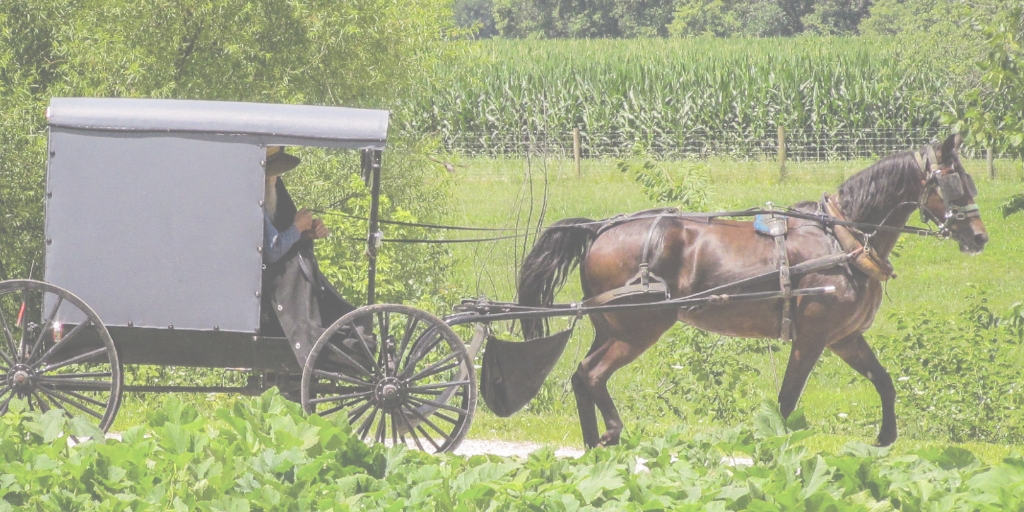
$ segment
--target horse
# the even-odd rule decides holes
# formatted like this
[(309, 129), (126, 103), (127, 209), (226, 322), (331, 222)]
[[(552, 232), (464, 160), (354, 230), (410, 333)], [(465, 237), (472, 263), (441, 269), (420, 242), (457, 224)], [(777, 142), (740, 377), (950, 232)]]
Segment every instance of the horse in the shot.
[[(834, 287), (834, 293), (670, 309), (658, 308), (590, 313), (595, 332), (593, 343), (571, 378), (583, 439), (587, 448), (617, 444), (624, 426), (606, 385), (611, 375), (646, 351), (677, 321), (727, 336), (789, 339), (792, 345), (778, 396), (780, 412), (786, 418), (795, 408), (813, 366), (827, 347), (873, 384), (881, 400), (882, 420), (876, 444), (885, 447), (896, 441), (895, 389), (891, 378), (866, 341), (863, 333), (871, 326), (884, 296), (882, 282), (893, 274), (887, 259), (912, 213), (919, 209), (925, 222), (935, 222), (942, 234), (956, 240), (962, 253), (980, 253), (989, 239), (975, 202), (976, 188), (960, 162), (961, 137), (955, 133), (942, 142), (885, 157), (847, 179), (834, 195), (793, 205), (790, 211), (805, 215), (785, 217), (787, 231), (781, 252), (772, 238), (755, 232), (753, 222), (665, 212), (599, 221), (582, 218), (562, 219), (543, 231), (522, 264), (517, 289), (520, 306), (552, 305), (555, 294), (578, 265), (584, 295), (591, 298), (624, 286), (643, 268), (663, 282), (672, 299), (736, 283), (754, 274), (779, 271), (783, 253), (791, 266), (844, 251), (852, 258), (848, 263), (793, 276), (792, 288)], [(779, 279), (772, 282), (743, 283), (729, 293), (780, 290)], [(526, 339), (543, 335), (546, 327), (540, 320), (521, 320)], [(599, 436), (596, 411), (604, 418), (605, 432)]]

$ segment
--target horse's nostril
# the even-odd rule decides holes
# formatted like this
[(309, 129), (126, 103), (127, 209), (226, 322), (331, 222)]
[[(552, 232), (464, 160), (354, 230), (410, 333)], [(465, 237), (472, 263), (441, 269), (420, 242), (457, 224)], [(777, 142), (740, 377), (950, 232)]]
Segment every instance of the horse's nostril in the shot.
[(979, 233), (975, 235), (974, 240), (975, 242), (978, 246), (982, 246), (986, 244), (989, 238), (988, 238), (987, 234), (983, 233)]

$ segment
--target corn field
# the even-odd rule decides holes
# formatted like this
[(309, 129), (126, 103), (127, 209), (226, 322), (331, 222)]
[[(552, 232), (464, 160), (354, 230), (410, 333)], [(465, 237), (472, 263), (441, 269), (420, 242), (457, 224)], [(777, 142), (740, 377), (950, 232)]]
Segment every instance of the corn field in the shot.
[(424, 86), (403, 120), (407, 129), (436, 134), (447, 150), (482, 155), (519, 154), (547, 146), (571, 149), (572, 129), (579, 128), (583, 156), (620, 156), (638, 148), (658, 155), (679, 156), (729, 155), (749, 158), (775, 153), (778, 127), (785, 127), (790, 157), (813, 159), (870, 156), (923, 143), (950, 130), (941, 122), (941, 114), (962, 112), (965, 79), (887, 39), (816, 37), (780, 39), (512, 40), (460, 43), (459, 54), (441, 67), (438, 80)]

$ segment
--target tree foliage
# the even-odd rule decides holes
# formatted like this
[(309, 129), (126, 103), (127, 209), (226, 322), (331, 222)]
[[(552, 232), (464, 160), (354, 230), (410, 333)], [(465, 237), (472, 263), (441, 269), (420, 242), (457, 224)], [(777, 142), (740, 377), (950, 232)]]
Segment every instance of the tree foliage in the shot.
[(667, 35), (667, 27), (671, 19), (674, 0), (494, 0), (493, 15), (497, 32), (504, 37), (521, 38), (579, 38), (661, 36)]
[(972, 138), (993, 149), (1020, 151), (1024, 149), (1024, 95), (1024, 2), (1017, 0), (1011, 8), (1001, 12), (980, 29), (984, 36), (985, 57), (977, 63), (980, 74), (979, 85), (970, 93), (971, 106), (963, 115), (963, 120)]
[[(0, 266), (6, 277), (27, 277), (31, 262), (41, 254), (43, 207), (42, 199), (46, 141), (44, 111), (51, 96), (145, 97), (205, 99), (354, 106), (394, 110), (393, 120), (403, 117), (403, 98), (429, 77), (445, 50), (441, 43), (451, 34), (451, 0), (356, 0), (341, 2), (330, 0), (226, 0), (211, 2), (204, 0), (23, 0), (0, 3)], [(420, 149), (412, 140), (392, 132), (393, 164), (409, 173), (396, 186), (440, 193), (423, 167), (400, 163)], [(424, 202), (391, 204), (413, 216), (429, 216), (436, 209)], [(314, 184), (300, 172), (292, 180), (298, 196), (308, 196)], [(394, 189), (397, 196), (410, 194)]]

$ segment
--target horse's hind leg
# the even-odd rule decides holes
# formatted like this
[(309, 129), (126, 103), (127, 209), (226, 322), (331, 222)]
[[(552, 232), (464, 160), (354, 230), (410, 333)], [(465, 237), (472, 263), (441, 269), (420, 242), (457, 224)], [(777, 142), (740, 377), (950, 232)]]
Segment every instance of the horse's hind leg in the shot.
[[(594, 399), (587, 385), (585, 376), (587, 372), (584, 366), (584, 362), (581, 362), (571, 378), (584, 443), (587, 448), (591, 448), (597, 445), (599, 436)], [(587, 355), (587, 359), (602, 347), (607, 340), (598, 333)]]
[[(589, 448), (596, 446), (606, 446), (618, 444), (623, 425), (621, 418), (607, 388), (607, 381), (613, 373), (639, 356), (657, 338), (649, 343), (645, 343), (639, 346), (622, 340), (610, 339), (595, 349), (582, 361), (573, 377), (573, 386), (576, 393), (585, 445)], [(596, 419), (594, 415), (594, 404), (600, 411), (605, 423), (605, 433), (598, 438)], [(587, 402), (579, 400), (584, 395)]]
[(894, 406), (895, 400), (895, 391), (891, 377), (885, 368), (880, 364), (872, 350), (860, 333), (850, 336), (831, 346), (831, 350), (842, 358), (847, 364), (870, 380), (875, 387), (880, 397), (882, 410), (882, 425), (876, 442), (880, 446), (887, 446), (893, 443), (897, 437), (897, 426)]

